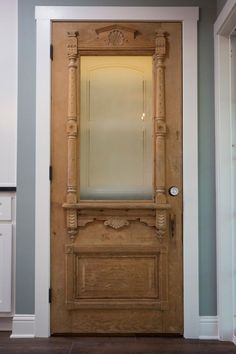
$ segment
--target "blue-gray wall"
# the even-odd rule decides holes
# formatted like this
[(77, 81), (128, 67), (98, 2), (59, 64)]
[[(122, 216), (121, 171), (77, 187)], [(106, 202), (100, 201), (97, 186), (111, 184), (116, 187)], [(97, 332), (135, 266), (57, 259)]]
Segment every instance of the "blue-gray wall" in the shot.
[(34, 314), (34, 248), (35, 244), (34, 233), (35, 220), (34, 215), (35, 191), (35, 86), (36, 82), (35, 75), (36, 64), (35, 59), (36, 38), (34, 14), (34, 5), (70, 5), (123, 6), (200, 6), (199, 37), (199, 175), (199, 198), (200, 202), (199, 213), (200, 280), (200, 315), (216, 315), (216, 263), (215, 218), (214, 133), (214, 120), (213, 41), (213, 24), (216, 17), (217, 5), (215, 0), (100, 0), (19, 0), (18, 10), (19, 14), (19, 76), (18, 87), (19, 91), (18, 118), (18, 154), (17, 177), (17, 212), (16, 277), (16, 314)]
[(219, 14), (221, 10), (222, 10), (224, 6), (227, 1), (228, 0), (217, 0), (217, 14)]

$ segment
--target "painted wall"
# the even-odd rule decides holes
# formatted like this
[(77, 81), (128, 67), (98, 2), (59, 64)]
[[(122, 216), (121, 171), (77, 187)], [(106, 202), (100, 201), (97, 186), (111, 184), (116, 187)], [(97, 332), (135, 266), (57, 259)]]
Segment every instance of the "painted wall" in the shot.
[[(232, 115), (231, 119), (232, 123), (232, 145), (236, 146), (236, 98), (235, 100), (236, 94), (236, 36), (231, 36), (231, 47), (232, 51), (231, 58), (231, 62), (232, 78), (234, 78), (231, 83), (232, 93)], [(236, 181), (236, 153), (235, 149), (232, 149), (232, 160), (233, 176), (233, 180)], [(234, 182), (233, 191), (233, 215), (236, 215), (236, 186)], [(236, 335), (236, 298), (234, 298), (234, 335)], [(233, 231), (235, 234), (236, 228), (236, 221), (234, 217)], [(234, 294), (236, 294), (236, 280), (234, 277)], [(234, 240), (234, 249), (233, 251), (235, 256), (236, 254), (236, 243)], [(234, 255), (234, 267), (233, 265), (235, 271), (236, 269), (236, 258)]]
[(221, 13), (220, 12), (223, 8), (227, 1), (228, 0), (217, 0), (217, 14)]
[(16, 186), (16, 147), (17, 125), (17, 43), (17, 0), (6, 1), (4, 0), (0, 0), (0, 12), (1, 16), (0, 27), (0, 41), (1, 45), (0, 66), (0, 145), (0, 187), (12, 187)]
[(119, 6), (200, 6), (199, 37), (199, 183), (200, 187), (199, 192), (200, 211), (199, 216), (200, 276), (200, 315), (216, 315), (216, 279), (215, 224), (215, 186), (214, 145), (214, 114), (213, 47), (213, 25), (216, 15), (216, 0), (93, 0), (19, 0), (18, 6), (19, 10), (18, 16), (19, 26), (19, 59), (18, 63), (19, 73), (18, 135), (18, 163), (17, 167), (18, 187), (17, 210), (17, 241), (16, 264), (16, 314), (34, 314), (34, 224), (35, 180), (35, 70), (36, 66), (35, 59), (35, 34), (34, 5), (44, 5)]

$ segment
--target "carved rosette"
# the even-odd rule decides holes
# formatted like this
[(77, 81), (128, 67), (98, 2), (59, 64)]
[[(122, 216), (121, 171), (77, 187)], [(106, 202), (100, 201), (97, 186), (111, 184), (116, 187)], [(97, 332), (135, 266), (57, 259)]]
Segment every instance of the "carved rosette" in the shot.
[[(67, 203), (71, 204), (75, 204), (77, 201), (77, 141), (78, 133), (77, 114), (78, 110), (77, 103), (77, 77), (78, 55), (78, 32), (68, 32), (67, 52), (68, 56), (68, 109), (66, 130), (67, 132), (68, 159), (67, 180), (67, 195), (66, 199)], [(67, 226), (68, 234), (71, 239), (74, 239), (76, 235), (78, 230), (77, 221), (77, 210), (73, 208), (69, 208), (67, 211)]]
[(73, 254), (74, 252), (74, 250), (73, 245), (66, 245), (65, 248), (65, 253), (68, 254)]

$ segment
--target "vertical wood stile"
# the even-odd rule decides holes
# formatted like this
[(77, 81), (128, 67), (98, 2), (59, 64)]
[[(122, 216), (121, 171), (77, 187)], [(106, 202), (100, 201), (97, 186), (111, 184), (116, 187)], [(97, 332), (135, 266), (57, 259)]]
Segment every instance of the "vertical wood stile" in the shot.
[[(68, 42), (67, 46), (68, 56), (68, 104), (67, 127), (68, 155), (67, 189), (67, 203), (71, 204), (75, 204), (77, 201), (77, 139), (78, 135), (77, 114), (77, 77), (78, 55), (78, 32), (68, 32)], [(67, 224), (68, 234), (72, 239), (76, 236), (78, 227), (77, 224), (77, 211), (75, 208), (67, 209)]]
[[(155, 143), (155, 154), (156, 158), (155, 173), (155, 202), (159, 204), (165, 204), (167, 200), (166, 193), (166, 168), (165, 164), (166, 158), (165, 143), (167, 128), (166, 130), (165, 114), (166, 116), (165, 107), (165, 68), (164, 63), (166, 56), (167, 49), (166, 46), (166, 34), (162, 31), (158, 31), (156, 34), (156, 42), (155, 53), (153, 58), (154, 64), (154, 88), (155, 92), (154, 119)], [(164, 211), (159, 210), (156, 214), (156, 222), (157, 234), (161, 237), (165, 234), (166, 230), (167, 222), (167, 217), (165, 209)]]

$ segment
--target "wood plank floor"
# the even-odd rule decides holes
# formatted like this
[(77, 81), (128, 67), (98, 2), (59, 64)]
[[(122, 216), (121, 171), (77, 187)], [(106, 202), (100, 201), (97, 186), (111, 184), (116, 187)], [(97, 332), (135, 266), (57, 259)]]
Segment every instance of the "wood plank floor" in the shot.
[(46, 339), (9, 339), (9, 333), (4, 332), (0, 332), (0, 354), (236, 354), (236, 346), (232, 343), (228, 342), (195, 340), (186, 340), (182, 338), (139, 337), (53, 337)]

